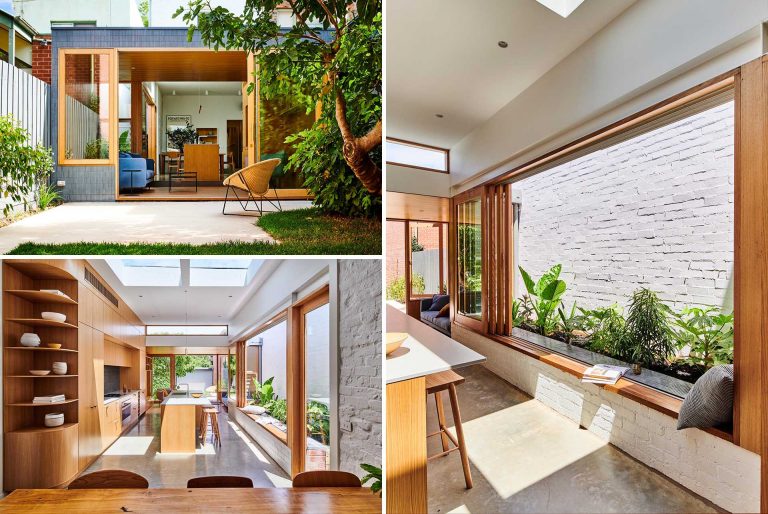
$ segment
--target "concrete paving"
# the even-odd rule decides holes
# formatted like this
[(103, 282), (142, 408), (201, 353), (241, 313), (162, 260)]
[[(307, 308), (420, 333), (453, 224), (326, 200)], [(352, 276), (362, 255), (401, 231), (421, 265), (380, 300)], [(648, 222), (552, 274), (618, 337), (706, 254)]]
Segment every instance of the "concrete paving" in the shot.
[[(480, 365), (458, 371), (467, 381), (457, 389), (474, 485), (474, 489), (466, 490), (459, 452), (429, 461), (428, 470), (429, 511), (435, 513), (485, 513), (492, 512), (581, 513), (626, 512), (689, 513), (720, 512), (715, 506), (637, 461), (512, 386)], [(428, 433), (436, 431), (438, 424), (433, 400), (430, 396), (428, 403)], [(428, 446), (429, 456), (440, 452), (440, 438), (432, 437)], [(443, 394), (448, 424), (453, 427), (449, 401)]]
[(152, 407), (140, 420), (137, 426), (121, 437), (83, 473), (85, 474), (102, 469), (122, 469), (140, 474), (148, 480), (150, 488), (185, 488), (188, 479), (199, 476), (222, 475), (246, 476), (252, 479), (255, 487), (291, 487), (291, 480), (274, 461), (235, 423), (230, 421), (222, 408), (219, 417), (222, 445), (214, 447), (210, 442), (210, 430), (205, 445), (193, 454), (159, 454), (160, 436), (160, 407)]
[[(222, 202), (79, 202), (65, 204), (26, 218), (0, 229), (0, 253), (5, 254), (24, 242), (41, 243), (105, 242), (124, 243), (147, 242), (154, 243), (180, 243), (199, 244), (232, 241), (274, 241), (265, 231), (255, 225), (259, 214), (248, 212), (230, 216), (221, 214)], [(296, 209), (312, 206), (308, 201), (284, 201), (282, 209)], [(236, 204), (228, 205), (228, 212), (238, 212)]]

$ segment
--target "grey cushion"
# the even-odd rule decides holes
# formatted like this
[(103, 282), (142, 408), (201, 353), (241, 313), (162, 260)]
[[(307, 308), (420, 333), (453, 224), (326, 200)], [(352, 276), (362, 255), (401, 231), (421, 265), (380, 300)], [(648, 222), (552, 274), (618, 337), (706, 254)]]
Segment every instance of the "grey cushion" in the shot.
[(450, 300), (449, 295), (445, 295), (435, 294), (433, 297), (433, 301), (431, 305), (427, 310), (432, 311), (441, 311), (442, 307), (448, 304)]
[(706, 428), (733, 423), (733, 365), (716, 366), (709, 370), (701, 377), (697, 381), (683, 402), (678, 418), (677, 430), (694, 427), (699, 428)]

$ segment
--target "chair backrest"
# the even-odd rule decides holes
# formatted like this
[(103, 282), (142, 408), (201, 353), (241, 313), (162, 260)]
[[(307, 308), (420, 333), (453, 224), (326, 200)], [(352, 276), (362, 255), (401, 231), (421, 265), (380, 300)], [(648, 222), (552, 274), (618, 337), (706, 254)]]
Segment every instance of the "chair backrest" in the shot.
[(147, 489), (149, 485), (148, 481), (142, 476), (132, 472), (123, 470), (102, 470), (78, 477), (69, 484), (68, 489)]
[(265, 194), (269, 188), (269, 182), (276, 167), (281, 163), (281, 159), (268, 159), (246, 167), (239, 171), (237, 178), (232, 180), (239, 179), (248, 190), (255, 194)]
[(293, 479), (293, 487), (362, 487), (360, 479), (352, 473), (340, 471), (309, 471), (298, 473)]
[(207, 476), (189, 479), (187, 483), (187, 488), (253, 488), (253, 483), (251, 479), (247, 477), (235, 476)]

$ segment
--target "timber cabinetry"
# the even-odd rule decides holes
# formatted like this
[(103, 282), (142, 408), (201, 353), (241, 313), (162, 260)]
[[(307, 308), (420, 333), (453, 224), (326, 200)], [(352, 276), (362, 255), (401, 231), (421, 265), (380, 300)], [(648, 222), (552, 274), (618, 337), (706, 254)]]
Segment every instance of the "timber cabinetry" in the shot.
[[(3, 281), (3, 344), (4, 404), (3, 408), (4, 456), (4, 490), (22, 488), (44, 488), (60, 486), (72, 479), (78, 472), (78, 452), (79, 396), (78, 379), (79, 367), (78, 280), (69, 272), (44, 261), (4, 261), (2, 265)], [(53, 362), (67, 362), (67, 375), (30, 376), (29, 369), (52, 369)], [(67, 401), (55, 405), (33, 404), (33, 397), (63, 393)], [(20, 346), (20, 336), (27, 332), (36, 333), (41, 339), (41, 346), (30, 348)], [(52, 428), (44, 427), (45, 413), (64, 413), (64, 425)], [(41, 314), (44, 310), (66, 314), (66, 322), (42, 321)], [(42, 288), (62, 291), (66, 296), (42, 292)], [(62, 348), (52, 349), (45, 347), (46, 343), (59, 343)]]
[(80, 395), (79, 460), (81, 470), (90, 465), (100, 454), (103, 449), (102, 422), (104, 418), (104, 369), (103, 365), (104, 353), (104, 342), (102, 333), (81, 323), (79, 331), (80, 346), (79, 359), (80, 379), (79, 383)]

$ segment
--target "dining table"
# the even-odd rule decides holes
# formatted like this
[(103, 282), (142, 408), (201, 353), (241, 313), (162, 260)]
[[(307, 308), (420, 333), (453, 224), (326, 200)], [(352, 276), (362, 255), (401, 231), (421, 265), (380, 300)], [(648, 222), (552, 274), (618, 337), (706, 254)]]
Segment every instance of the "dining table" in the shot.
[(219, 512), (258, 512), (302, 514), (307, 513), (328, 513), (381, 514), (383, 500), (366, 487), (306, 488), (211, 488), (189, 489), (180, 488), (118, 489), (17, 489), (0, 501), (0, 512), (52, 514), (87, 512), (91, 513), (160, 512), (208, 513)]

